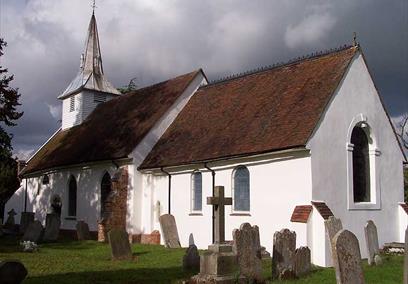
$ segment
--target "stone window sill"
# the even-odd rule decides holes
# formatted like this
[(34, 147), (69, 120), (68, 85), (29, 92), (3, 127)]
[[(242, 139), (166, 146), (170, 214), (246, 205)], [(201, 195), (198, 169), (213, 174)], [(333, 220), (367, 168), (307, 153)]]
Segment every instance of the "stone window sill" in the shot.
[(380, 204), (368, 202), (361, 202), (359, 203), (354, 203), (350, 204), (348, 209), (351, 210), (381, 210), (381, 208)]
[(234, 212), (236, 213), (231, 213), (230, 216), (251, 216), (251, 214), (250, 213), (240, 212)]
[(64, 218), (66, 219), (64, 220), (76, 220), (76, 217), (74, 216), (69, 216)]
[(203, 216), (203, 214), (199, 212), (193, 212), (188, 214), (190, 215), (188, 216)]

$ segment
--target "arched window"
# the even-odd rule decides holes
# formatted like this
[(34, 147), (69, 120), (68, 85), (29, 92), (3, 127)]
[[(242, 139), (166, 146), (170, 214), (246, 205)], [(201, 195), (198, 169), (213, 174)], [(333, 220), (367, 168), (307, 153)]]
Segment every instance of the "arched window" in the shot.
[(196, 171), (192, 174), (191, 178), (192, 196), (192, 210), (195, 211), (201, 211), (202, 209), (202, 176), (201, 172), (197, 171)]
[(364, 129), (360, 126), (356, 126), (353, 130), (351, 136), (351, 144), (353, 144), (352, 162), (353, 168), (353, 192), (354, 202), (370, 202), (370, 163), (369, 146), (369, 142), (368, 137)]
[(106, 172), (103, 177), (101, 183), (101, 209), (100, 214), (102, 219), (106, 211), (106, 202), (108, 197), (110, 193), (112, 188), (111, 177), (109, 173), (107, 172)]
[(69, 180), (68, 189), (68, 216), (76, 216), (77, 202), (77, 183), (74, 177), (75, 176), (71, 176)]
[(249, 173), (248, 169), (244, 166), (238, 166), (233, 173), (233, 211), (250, 211), (250, 184)]

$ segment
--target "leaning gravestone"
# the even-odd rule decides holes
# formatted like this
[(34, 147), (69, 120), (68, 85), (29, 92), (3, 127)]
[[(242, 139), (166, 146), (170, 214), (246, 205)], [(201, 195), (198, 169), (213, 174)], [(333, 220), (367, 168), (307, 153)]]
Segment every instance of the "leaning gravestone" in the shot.
[(264, 281), (262, 274), (262, 267), (261, 250), (259, 234), (259, 229), (256, 225), (252, 227), (249, 223), (243, 223), (240, 227), (240, 229), (233, 230), (234, 250), (237, 256), (240, 269), (240, 273), (247, 278), (250, 282), (255, 281), (256, 283), (260, 283)]
[[(369, 220), (365, 226), (364, 228), (366, 244), (367, 248), (368, 256), (368, 264), (370, 265), (377, 264), (379, 255), (379, 248), (378, 237), (377, 228), (373, 221)], [(375, 262), (375, 257), (378, 256), (377, 258), (377, 262)]]
[(186, 254), (183, 257), (183, 269), (186, 270), (199, 270), (200, 266), (200, 256), (197, 248), (196, 245), (193, 244), (189, 246), (190, 247), (186, 250)]
[(279, 279), (284, 280), (294, 278), (294, 267), (293, 262), (295, 253), (296, 245), (296, 233), (291, 231), (288, 229), (282, 229), (281, 231), (275, 232), (274, 237), (273, 247), (272, 264), (272, 275), (273, 279)]
[(301, 247), (295, 250), (294, 265), (294, 272), (296, 277), (300, 277), (305, 275), (309, 273), (311, 270), (311, 253), (309, 248), (307, 247)]
[(351, 283), (356, 284), (365, 283), (364, 278), (361, 261), (361, 257), (359, 243), (357, 237), (351, 232), (347, 230), (340, 230), (335, 236), (333, 240), (334, 245), (334, 249), (333, 254), (336, 257), (338, 265), (335, 270), (336, 274), (336, 279), (338, 284), (347, 284)]
[(20, 261), (16, 260), (5, 260), (0, 262), (0, 283), (5, 284), (16, 284), (20, 283), (24, 280), (27, 275), (27, 271), (23, 264)]
[(328, 239), (329, 243), (330, 250), (332, 257), (332, 264), (335, 269), (337, 266), (336, 259), (333, 255), (334, 247), (333, 239), (337, 232), (338, 232), (343, 229), (342, 223), (340, 219), (335, 218), (334, 216), (330, 216), (327, 220), (324, 221), (326, 231), (326, 235)]
[(162, 232), (165, 245), (165, 247), (170, 248), (179, 248), (181, 247), (177, 228), (174, 216), (170, 214), (165, 214), (161, 216), (160, 215), (159, 219)]
[(24, 241), (31, 241), (37, 243), (41, 241), (43, 234), (43, 227), (40, 221), (37, 220), (37, 221), (32, 222), (28, 227), (22, 239)]
[(88, 224), (86, 222), (82, 221), (78, 221), (76, 227), (77, 233), (77, 237), (79, 241), (87, 240), (91, 240), (91, 238)]
[(111, 247), (112, 259), (117, 260), (131, 260), (132, 258), (132, 254), (130, 245), (129, 241), (129, 237), (126, 231), (122, 229), (116, 229), (114, 228), (108, 232), (108, 236), (110, 247)]
[(5, 223), (4, 228), (10, 230), (14, 230), (15, 228), (15, 215), (17, 215), (17, 213), (13, 210), (15, 209), (11, 209), (7, 214), (8, 214), (8, 217)]
[(22, 212), (21, 215), (20, 223), (20, 227), (19, 230), (20, 234), (24, 234), (30, 223), (34, 222), (34, 212)]
[(404, 272), (403, 277), (404, 277), (403, 281), (404, 284), (408, 284), (408, 225), (405, 232), (405, 237), (404, 254)]
[(47, 214), (46, 219), (46, 224), (44, 236), (44, 241), (56, 241), (58, 238), (60, 229), (61, 221), (58, 215), (56, 214)]

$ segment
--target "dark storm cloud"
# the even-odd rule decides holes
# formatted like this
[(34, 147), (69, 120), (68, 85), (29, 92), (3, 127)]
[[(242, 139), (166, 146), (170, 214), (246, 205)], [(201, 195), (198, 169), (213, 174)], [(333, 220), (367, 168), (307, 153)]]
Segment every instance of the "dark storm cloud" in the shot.
[[(286, 60), (316, 51), (340, 46), (352, 42), (352, 33), (356, 30), (377, 86), (391, 115), (397, 117), (408, 111), (408, 2), (403, 0), (387, 1), (378, 0), (344, 1), (192, 1), (188, 0), (164, 1), (101, 0), (96, 2), (99, 7), (96, 11), (105, 72), (110, 81), (117, 86), (123, 86), (136, 76), (138, 85), (142, 86), (202, 67), (210, 79)], [(79, 59), (90, 15), (90, 1), (76, 0), (56, 1), (48, 0), (14, 1), (1, 1), (0, 33), (9, 43), (3, 63), (15, 76), (15, 85), (20, 87), (25, 115), (19, 122), (19, 126), (13, 129), (15, 150), (23, 152), (39, 147), (52, 133), (60, 116), (60, 103), (56, 98), (75, 76), (79, 66)]]

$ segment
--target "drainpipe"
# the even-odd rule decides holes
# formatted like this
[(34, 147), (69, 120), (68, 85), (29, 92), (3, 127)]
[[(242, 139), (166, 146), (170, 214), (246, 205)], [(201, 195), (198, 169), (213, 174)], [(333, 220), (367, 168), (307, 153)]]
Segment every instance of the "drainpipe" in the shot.
[[(212, 207), (212, 243), (214, 243), (215, 239), (215, 209), (213, 205)], [(212, 196), (214, 196), (215, 180), (215, 171), (209, 167), (207, 163), (204, 163), (204, 167), (210, 171), (211, 171), (212, 177)]]
[(27, 178), (25, 178), (25, 193), (24, 208), (24, 212), (28, 212), (26, 211), (27, 205), (27, 189), (28, 185), (27, 182)]
[(169, 181), (168, 184), (168, 214), (171, 214), (171, 177), (172, 177), (170, 173), (164, 170), (162, 166), (160, 169), (163, 173), (167, 174), (169, 179), (167, 180)]

